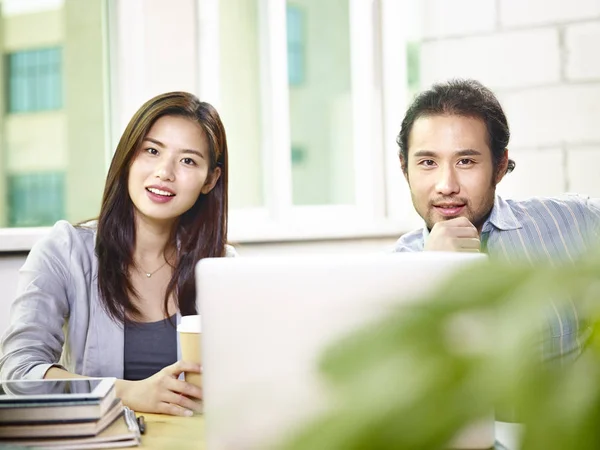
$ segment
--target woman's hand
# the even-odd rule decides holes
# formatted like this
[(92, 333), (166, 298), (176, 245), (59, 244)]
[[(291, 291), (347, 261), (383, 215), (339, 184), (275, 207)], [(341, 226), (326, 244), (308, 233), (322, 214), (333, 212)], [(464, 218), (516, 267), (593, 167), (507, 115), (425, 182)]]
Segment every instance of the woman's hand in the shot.
[(136, 381), (117, 380), (117, 394), (124, 404), (135, 411), (153, 413), (158, 413), (182, 416), (192, 416), (194, 411), (199, 411), (201, 407), (199, 401), (202, 397), (202, 390), (197, 386), (178, 379), (179, 375), (184, 372), (201, 373), (201, 365), (183, 361), (179, 361), (166, 367), (147, 379)]

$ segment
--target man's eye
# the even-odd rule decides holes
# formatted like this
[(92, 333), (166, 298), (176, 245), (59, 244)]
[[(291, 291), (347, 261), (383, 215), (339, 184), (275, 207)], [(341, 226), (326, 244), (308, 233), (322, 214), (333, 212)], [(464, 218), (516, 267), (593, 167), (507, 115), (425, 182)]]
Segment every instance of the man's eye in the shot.
[(470, 159), (462, 159), (458, 161), (459, 165), (470, 165), (474, 163), (474, 161)]
[(424, 160), (419, 163), (424, 166), (429, 167), (433, 166), (436, 163), (432, 160)]

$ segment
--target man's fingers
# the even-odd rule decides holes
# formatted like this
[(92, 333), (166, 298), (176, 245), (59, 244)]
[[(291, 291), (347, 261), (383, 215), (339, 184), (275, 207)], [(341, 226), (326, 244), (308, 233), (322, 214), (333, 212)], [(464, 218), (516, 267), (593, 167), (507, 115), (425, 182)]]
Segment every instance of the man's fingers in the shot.
[(475, 227), (469, 220), (469, 219), (463, 216), (459, 216), (461, 217), (456, 217), (451, 219), (439, 221), (434, 226), (438, 226), (442, 227), (446, 226), (451, 227), (471, 227), (475, 228)]
[(430, 251), (465, 251), (480, 252), (480, 242), (479, 233), (475, 226), (465, 217), (458, 217), (445, 221), (437, 222), (432, 229), (428, 239), (425, 243), (424, 249)]
[(457, 238), (479, 238), (479, 234), (476, 228), (472, 227), (452, 227), (445, 230), (448, 234), (450, 236)]
[(437, 229), (433, 229), (431, 232), (430, 237), (435, 236), (443, 237), (451, 239), (460, 238), (479, 238), (479, 233), (475, 227), (453, 226), (448, 226), (444, 227), (441, 227)]
[(480, 246), (481, 244), (479, 239), (477, 238), (467, 238), (463, 239), (456, 239), (456, 243), (458, 248), (464, 249), (468, 249), (472, 250), (474, 249), (478, 251), (480, 250)]
[(451, 220), (437, 222), (431, 230), (431, 235), (446, 235), (452, 237), (474, 237), (479, 235), (477, 228), (467, 219), (463, 217), (459, 217)]

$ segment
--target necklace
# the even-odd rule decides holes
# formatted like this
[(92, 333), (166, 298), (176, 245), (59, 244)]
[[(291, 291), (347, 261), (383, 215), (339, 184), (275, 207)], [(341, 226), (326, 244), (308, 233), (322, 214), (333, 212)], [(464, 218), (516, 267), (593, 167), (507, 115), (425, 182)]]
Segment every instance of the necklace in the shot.
[(164, 263), (159, 266), (158, 268), (153, 271), (149, 272), (145, 270), (137, 263), (136, 266), (139, 269), (149, 278), (167, 264), (167, 260), (165, 259)]

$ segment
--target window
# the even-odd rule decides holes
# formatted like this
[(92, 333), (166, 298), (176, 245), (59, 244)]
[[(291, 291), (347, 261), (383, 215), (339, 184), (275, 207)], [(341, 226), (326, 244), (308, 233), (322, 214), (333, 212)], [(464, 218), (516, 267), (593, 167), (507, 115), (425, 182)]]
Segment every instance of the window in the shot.
[(216, 50), (210, 64), (200, 65), (200, 79), (212, 81), (201, 85), (200, 97), (210, 98), (222, 115), (228, 133), (231, 166), (230, 187), (230, 234), (237, 239), (274, 239), (290, 237), (320, 237), (388, 232), (397, 233), (412, 226), (414, 213), (399, 166), (395, 139), (409, 93), (407, 66), (411, 64), (411, 92), (418, 81), (418, 57), (404, 33), (403, 23), (413, 20), (404, 3), (393, 0), (333, 0), (325, 2), (314, 0), (205, 0), (197, 2), (200, 20), (200, 55)]
[(200, 54), (208, 54), (212, 56), (210, 63), (200, 67), (200, 78), (213, 82), (200, 88), (200, 96), (213, 104), (219, 111), (227, 132), (230, 170), (230, 174), (229, 193), (230, 210), (259, 210), (265, 205), (268, 186), (263, 183), (266, 167), (263, 148), (269, 136), (264, 133), (271, 125), (266, 122), (263, 84), (269, 82), (260, 76), (263, 69), (261, 56), (265, 43), (261, 41), (260, 30), (262, 26), (261, 8), (264, 2), (260, 0), (224, 0), (212, 2), (199, 1), (198, 6), (200, 12), (204, 11), (205, 22), (198, 23), (200, 30), (207, 30), (200, 42)]
[(8, 113), (18, 113), (60, 109), (62, 105), (62, 67), (61, 48), (48, 48), (46, 49), (28, 50), (11, 53), (7, 55), (8, 89)]
[(107, 4), (105, 0), (88, 0), (84, 2), (57, 0), (0, 0), (0, 28), (4, 36), (0, 41), (0, 83), (5, 93), (0, 98), (4, 103), (0, 109), (0, 190), (0, 227), (28, 227), (51, 226), (60, 218), (76, 223), (98, 215), (106, 171), (108, 122), (106, 118), (108, 107), (106, 57), (107, 50), (106, 15)]
[(420, 90), (420, 42), (416, 41), (407, 42), (407, 64), (408, 86), (411, 98), (415, 96)]
[(25, 227), (44, 226), (52, 224), (65, 217), (64, 200), (64, 172), (49, 172), (47, 173), (32, 173), (10, 176), (8, 182), (9, 202), (9, 227)]
[[(65, 219), (75, 223), (98, 215), (108, 163), (123, 129), (135, 110), (153, 95), (172, 90), (188, 90), (217, 107), (227, 130), (230, 158), (230, 238), (239, 241), (367, 236), (398, 233), (412, 227), (414, 213), (406, 184), (400, 172), (395, 140), (409, 94), (418, 86), (418, 50), (410, 49), (406, 25), (417, 21), (407, 2), (394, 0), (175, 0), (168, 2), (101, 0), (72, 1), (56, 0), (0, 0), (3, 38), (0, 42), (0, 85), (15, 92), (1, 97), (0, 120), (0, 179), (9, 195), (0, 195), (0, 226), (34, 223), (49, 225), (56, 219), (45, 211), (19, 205), (26, 189), (35, 192), (33, 178), (47, 184), (49, 194), (63, 197), (52, 210), (63, 212)], [(42, 72), (39, 65), (46, 65), (47, 75), (28, 75), (27, 84), (54, 86), (42, 89), (47, 97), (30, 107), (29, 93), (39, 90), (36, 86), (19, 95), (17, 72)]]
[(287, 42), (288, 64), (288, 81), (290, 86), (298, 86), (303, 82), (305, 69), (304, 50), (305, 41), (304, 20), (304, 14), (301, 8), (297, 6), (288, 4), (287, 9)]
[[(288, 46), (287, 51), (288, 73), (290, 80), (300, 78), (296, 71), (303, 69), (304, 53), (307, 66), (301, 83), (289, 84), (289, 116), (291, 147), (303, 150), (300, 163), (292, 157), (291, 179), (292, 183), (292, 205), (351, 205), (355, 203), (354, 151), (351, 131), (354, 127), (353, 99), (364, 86), (352, 86), (351, 76), (350, 5), (349, 0), (335, 0), (325, 3), (303, 0), (295, 0), (294, 5), (287, 3), (287, 22)], [(305, 17), (314, 33), (303, 36), (302, 30)]]

